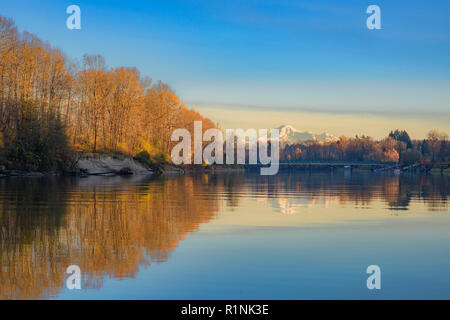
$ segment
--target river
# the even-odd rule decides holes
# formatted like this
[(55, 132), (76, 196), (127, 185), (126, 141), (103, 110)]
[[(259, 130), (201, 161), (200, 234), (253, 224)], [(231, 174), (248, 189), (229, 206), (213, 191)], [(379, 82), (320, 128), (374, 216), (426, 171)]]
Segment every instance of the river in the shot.
[[(327, 173), (281, 172), (275, 176), (263, 176), (250, 172), (162, 176), (100, 177), (6, 178), (0, 179), (0, 299), (379, 299), (450, 299), (450, 252), (449, 175), (401, 175), (341, 172)], [(82, 274), (81, 290), (66, 288), (66, 269), (71, 265), (78, 265)], [(368, 265), (378, 265), (381, 271), (381, 290), (369, 290), (366, 285)]]

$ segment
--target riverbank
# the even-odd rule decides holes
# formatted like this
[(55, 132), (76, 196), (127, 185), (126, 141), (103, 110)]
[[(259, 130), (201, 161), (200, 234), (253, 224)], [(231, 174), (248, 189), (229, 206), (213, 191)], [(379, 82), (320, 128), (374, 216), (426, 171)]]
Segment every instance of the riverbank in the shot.
[[(179, 166), (147, 157), (138, 156), (134, 157), (122, 154), (92, 153), (73, 153), (70, 162), (66, 164), (64, 169), (51, 170), (47, 171), (29, 171), (12, 168), (6, 168), (0, 165), (0, 177), (31, 177), (54, 176), (68, 175), (77, 176), (115, 176), (138, 175), (159, 175), (195, 173), (217, 173), (253, 170), (253, 168), (240, 165), (210, 165), (206, 166), (192, 165), (187, 165)], [(434, 174), (438, 173), (443, 174), (450, 174), (450, 169), (441, 170), (436, 168), (433, 168), (427, 172)], [(364, 168), (354, 168), (353, 171), (359, 171), (366, 172), (370, 170)], [(329, 171), (329, 168), (314, 168), (314, 171)], [(305, 170), (307, 169), (297, 168), (295, 170)], [(286, 170), (286, 168), (280, 168), (280, 170)], [(293, 170), (289, 167), (288, 170)], [(331, 171), (336, 171), (336, 168)]]
[[(0, 177), (29, 177), (52, 176), (66, 175), (85, 176), (109, 176), (132, 175), (148, 175), (159, 174), (164, 171), (164, 166), (160, 164), (147, 163), (126, 155), (114, 154), (74, 153), (71, 158), (70, 162), (66, 164), (64, 168), (45, 171), (30, 171), (11, 168), (0, 167)], [(177, 169), (169, 168), (173, 171)]]
[(119, 175), (144, 174), (153, 174), (157, 171), (144, 161), (140, 161), (128, 156), (116, 154), (77, 154), (72, 168), (72, 172), (79, 175), (100, 175), (104, 176)]
[(200, 166), (194, 165), (178, 166), (165, 162), (157, 161), (153, 161), (148, 157), (133, 157), (121, 154), (79, 153), (72, 154), (70, 163), (67, 163), (64, 169), (51, 170), (47, 171), (29, 171), (12, 168), (7, 169), (0, 167), (0, 177), (31, 177), (54, 176), (68, 175), (77, 176), (115, 176), (138, 175), (176, 175), (190, 173), (213, 173), (239, 171), (244, 171), (244, 167), (239, 165), (231, 166), (216, 165), (208, 166)]

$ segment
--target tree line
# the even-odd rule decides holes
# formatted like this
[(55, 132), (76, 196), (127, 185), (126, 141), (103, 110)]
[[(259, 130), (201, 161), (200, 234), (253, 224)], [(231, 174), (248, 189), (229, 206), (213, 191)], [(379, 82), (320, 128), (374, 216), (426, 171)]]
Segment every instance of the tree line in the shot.
[(367, 136), (355, 136), (354, 138), (340, 137), (337, 141), (325, 142), (309, 141), (299, 144), (293, 144), (284, 146), (281, 151), (280, 159), (287, 161), (366, 161), (389, 162), (400, 162), (406, 165), (410, 165), (424, 161), (428, 161), (432, 163), (439, 162), (448, 162), (450, 155), (450, 148), (447, 134), (436, 130), (431, 130), (428, 134), (426, 139), (422, 140), (412, 140), (407, 132), (403, 130), (396, 130), (390, 132), (388, 136), (381, 140), (376, 140)]
[(143, 76), (137, 68), (124, 67), (108, 68), (104, 58), (99, 55), (84, 55), (81, 62), (68, 58), (65, 53), (25, 31), (19, 32), (13, 21), (0, 15), (0, 159), (4, 166), (13, 165), (30, 169), (47, 169), (60, 165), (65, 162), (71, 151), (90, 152), (109, 152), (135, 155), (144, 152), (154, 158), (166, 159), (172, 145), (170, 138), (172, 130), (180, 127), (192, 130), (194, 120), (202, 120), (204, 131), (215, 126), (211, 120), (203, 118), (200, 114), (186, 107), (180, 100), (170, 86), (160, 81), (153, 83), (151, 78)]

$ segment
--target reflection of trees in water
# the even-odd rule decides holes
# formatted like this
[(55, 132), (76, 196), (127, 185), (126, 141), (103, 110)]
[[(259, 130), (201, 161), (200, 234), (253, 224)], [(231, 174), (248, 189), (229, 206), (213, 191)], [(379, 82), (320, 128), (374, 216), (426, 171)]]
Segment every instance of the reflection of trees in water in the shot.
[(384, 185), (384, 197), (390, 209), (395, 210), (408, 210), (411, 201), (421, 201), (426, 203), (429, 211), (438, 211), (447, 210), (447, 205), (449, 194), (449, 181), (450, 177), (447, 175), (425, 175), (405, 174), (394, 180), (389, 183)]
[(1, 227), (0, 282), (0, 298), (45, 298), (55, 294), (63, 285), (66, 268), (71, 264), (77, 264), (86, 275), (84, 286), (92, 288), (100, 287), (105, 275), (118, 278), (135, 276), (139, 267), (148, 265), (154, 261), (165, 261), (169, 253), (187, 233), (197, 230), (199, 224), (209, 221), (219, 209), (219, 200), (201, 196), (212, 191), (220, 192), (218, 182), (198, 181), (203, 176), (187, 176), (174, 179), (157, 180), (123, 187), (100, 185), (88, 185), (80, 188), (75, 180), (57, 179), (45, 182), (35, 179), (8, 181), (4, 180), (0, 182), (2, 192), (0, 222)]
[(245, 192), (245, 186), (244, 175), (241, 173), (233, 173), (229, 174), (216, 175), (215, 180), (219, 180), (218, 183), (223, 186), (223, 198), (226, 202), (226, 205), (232, 209), (238, 207), (240, 198)]
[(140, 267), (166, 260), (172, 249), (190, 232), (195, 232), (200, 224), (210, 221), (220, 209), (221, 199), (231, 208), (238, 207), (241, 197), (254, 197), (277, 200), (288, 209), (290, 199), (303, 199), (313, 206), (320, 201), (336, 200), (342, 205), (349, 204), (358, 207), (366, 207), (381, 199), (392, 209), (407, 209), (413, 201), (423, 201), (433, 210), (447, 210), (450, 176), (437, 176), (403, 175), (399, 177), (386, 175), (354, 174), (312, 174), (296, 172), (288, 174), (281, 173), (276, 176), (263, 176), (247, 173), (234, 173), (214, 175), (191, 175), (155, 180), (137, 181), (123, 178), (53, 179), (0, 179), (0, 298), (45, 298), (56, 294), (64, 284), (66, 268), (72, 264), (78, 264), (85, 275), (84, 287), (95, 288), (101, 287), (105, 276), (119, 278), (135, 276)]
[[(311, 205), (319, 201), (336, 200), (342, 205), (350, 204), (356, 207), (368, 207), (375, 201), (384, 200), (390, 210), (407, 210), (412, 200), (426, 203), (430, 211), (441, 210), (447, 210), (449, 193), (449, 185), (450, 175), (406, 175), (354, 174), (348, 175), (337, 173), (338, 174), (318, 173), (310, 174), (306, 172), (297, 172), (281, 173), (275, 176), (247, 175), (246, 182), (250, 189), (250, 194), (264, 195), (268, 198), (274, 198), (278, 200), (299, 199), (308, 200)], [(288, 212), (292, 213), (292, 209), (286, 204)]]
[(427, 200), (428, 206), (430, 211), (438, 211), (443, 210), (448, 208), (448, 200), (450, 192), (450, 175), (429, 175), (425, 176), (420, 176), (415, 179), (420, 180), (420, 187), (418, 191), (420, 194), (420, 198)]
[(11, 180), (0, 180), (0, 186), (2, 197), (0, 204), (0, 298), (36, 298), (41, 295), (46, 296), (54, 293), (54, 287), (62, 282), (67, 264), (61, 258), (59, 251), (61, 244), (59, 233), (64, 223), (64, 216), (66, 212), (66, 191), (69, 185), (68, 181), (51, 180), (44, 183), (39, 179), (14, 179), (13, 184)]

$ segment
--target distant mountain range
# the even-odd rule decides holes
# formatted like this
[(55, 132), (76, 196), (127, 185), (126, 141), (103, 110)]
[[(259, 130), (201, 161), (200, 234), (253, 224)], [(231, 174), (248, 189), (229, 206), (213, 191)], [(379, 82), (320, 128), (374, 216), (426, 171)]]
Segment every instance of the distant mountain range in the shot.
[(300, 131), (289, 125), (283, 125), (277, 128), (280, 130), (280, 136), (279, 138), (280, 144), (295, 144), (307, 142), (307, 141), (324, 142), (336, 141), (338, 138), (325, 132), (320, 134), (316, 134), (309, 131)]

